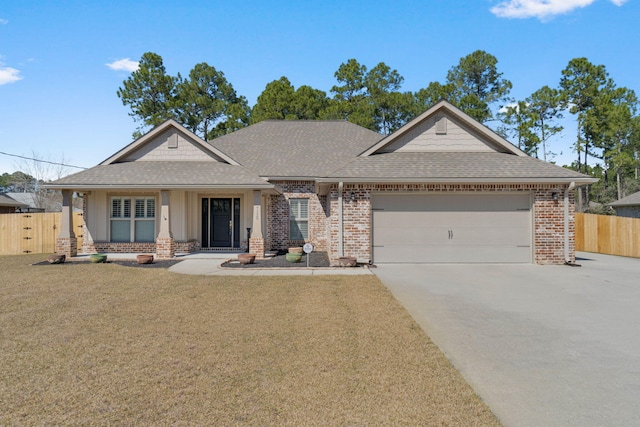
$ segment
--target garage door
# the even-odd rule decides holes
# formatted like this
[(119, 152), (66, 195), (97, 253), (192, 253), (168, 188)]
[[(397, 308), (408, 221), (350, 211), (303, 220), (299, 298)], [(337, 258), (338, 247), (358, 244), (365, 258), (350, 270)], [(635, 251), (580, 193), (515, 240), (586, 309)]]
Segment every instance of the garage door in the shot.
[(532, 259), (531, 202), (529, 193), (514, 193), (495, 194), (447, 194), (427, 195), (405, 194), (388, 195), (378, 194), (372, 196), (373, 222), (373, 261), (380, 263), (530, 263)]

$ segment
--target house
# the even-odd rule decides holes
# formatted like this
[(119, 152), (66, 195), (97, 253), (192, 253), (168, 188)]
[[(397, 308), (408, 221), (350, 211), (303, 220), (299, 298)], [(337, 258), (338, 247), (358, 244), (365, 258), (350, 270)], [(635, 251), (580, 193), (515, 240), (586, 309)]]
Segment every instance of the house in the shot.
[(618, 200), (608, 205), (614, 208), (617, 216), (624, 217), (636, 218), (640, 218), (640, 192), (637, 192)]
[[(384, 136), (345, 121), (264, 121), (206, 143), (171, 119), (165, 122), (93, 168), (57, 180), (47, 186), (63, 192), (63, 222), (58, 240), (58, 251), (71, 256), (78, 252), (152, 252), (160, 258), (173, 257), (176, 252), (247, 249), (263, 257), (266, 250), (277, 250), (311, 241), (317, 250), (327, 251), (331, 261), (343, 256), (356, 256), (360, 262), (465, 262), (559, 264), (574, 261), (574, 187), (595, 181), (593, 178), (532, 158), (446, 101), (441, 101), (391, 135)], [(85, 227), (82, 248), (77, 248), (71, 224), (70, 204), (73, 191), (83, 196)]]
[(0, 213), (13, 213), (20, 212), (22, 209), (27, 208), (27, 205), (16, 200), (6, 194), (0, 194)]
[[(45, 205), (45, 202), (44, 198), (35, 193), (31, 192), (10, 192), (5, 194), (24, 205), (20, 208), (20, 212), (44, 212), (48, 210), (41, 206)], [(60, 211), (61, 205), (53, 203), (54, 206), (49, 211)]]

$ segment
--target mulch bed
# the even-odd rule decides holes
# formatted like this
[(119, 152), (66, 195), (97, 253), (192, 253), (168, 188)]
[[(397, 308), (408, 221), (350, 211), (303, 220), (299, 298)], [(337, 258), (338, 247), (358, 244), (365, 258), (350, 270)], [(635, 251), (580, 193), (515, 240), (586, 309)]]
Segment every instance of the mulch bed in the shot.
[(279, 252), (276, 256), (264, 259), (265, 260), (257, 260), (252, 264), (240, 264), (237, 260), (233, 260), (222, 263), (221, 266), (227, 268), (302, 268), (307, 266), (307, 256), (309, 256), (309, 267), (330, 267), (330, 262), (327, 253), (319, 251), (310, 253), (309, 255), (303, 254), (300, 262), (296, 263), (286, 261), (285, 252)]
[[(155, 260), (150, 264), (138, 264), (137, 261), (131, 260), (107, 260), (106, 264), (115, 264), (128, 267), (147, 268), (168, 268), (182, 261), (183, 260)], [(69, 265), (86, 264), (91, 262), (87, 259), (86, 261), (78, 261), (76, 260), (66, 261), (62, 264), (50, 264), (47, 260), (41, 261), (33, 264), (31, 264), (35, 266), (50, 265)]]

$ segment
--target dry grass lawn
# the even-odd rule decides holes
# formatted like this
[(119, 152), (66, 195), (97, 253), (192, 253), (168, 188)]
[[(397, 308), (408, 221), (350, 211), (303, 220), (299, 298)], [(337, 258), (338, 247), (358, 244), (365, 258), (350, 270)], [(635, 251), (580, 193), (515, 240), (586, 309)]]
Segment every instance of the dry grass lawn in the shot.
[(371, 276), (279, 277), (220, 277), (179, 275), (162, 269), (140, 269), (108, 264), (30, 266), (46, 257), (42, 255), (0, 257), (0, 425), (76, 425), (80, 424), (123, 425), (447, 425), (452, 426), (499, 425), (498, 421), (453, 367), (379, 281)]

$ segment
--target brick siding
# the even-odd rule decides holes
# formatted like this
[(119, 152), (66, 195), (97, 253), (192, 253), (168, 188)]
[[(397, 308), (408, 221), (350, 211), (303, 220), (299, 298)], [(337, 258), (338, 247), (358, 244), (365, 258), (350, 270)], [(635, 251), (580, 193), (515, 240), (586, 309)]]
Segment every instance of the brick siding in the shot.
[[(265, 236), (266, 246), (272, 250), (285, 249), (292, 246), (300, 246), (307, 242), (311, 242), (316, 250), (327, 251), (327, 227), (328, 221), (326, 213), (327, 197), (315, 194), (315, 183), (311, 181), (274, 181), (282, 190), (283, 194), (270, 196), (267, 203), (267, 224)], [(289, 240), (289, 198), (309, 198), (309, 235), (306, 241)]]
[[(549, 184), (489, 184), (485, 185), (463, 184), (345, 184), (343, 191), (343, 230), (344, 236), (343, 247), (345, 256), (354, 256), (360, 259), (371, 260), (371, 192), (427, 193), (452, 192), (530, 192), (534, 195), (533, 210), (534, 244), (534, 262), (538, 264), (564, 264), (564, 211), (563, 194), (566, 187)], [(339, 256), (339, 236), (338, 193), (337, 184), (330, 188), (329, 201), (331, 215), (329, 221), (329, 256), (333, 263)], [(569, 249), (570, 259), (575, 261), (574, 234), (575, 226), (573, 193), (570, 194)], [(553, 200), (553, 192), (558, 193), (558, 200)], [(352, 192), (355, 200), (351, 198)]]

